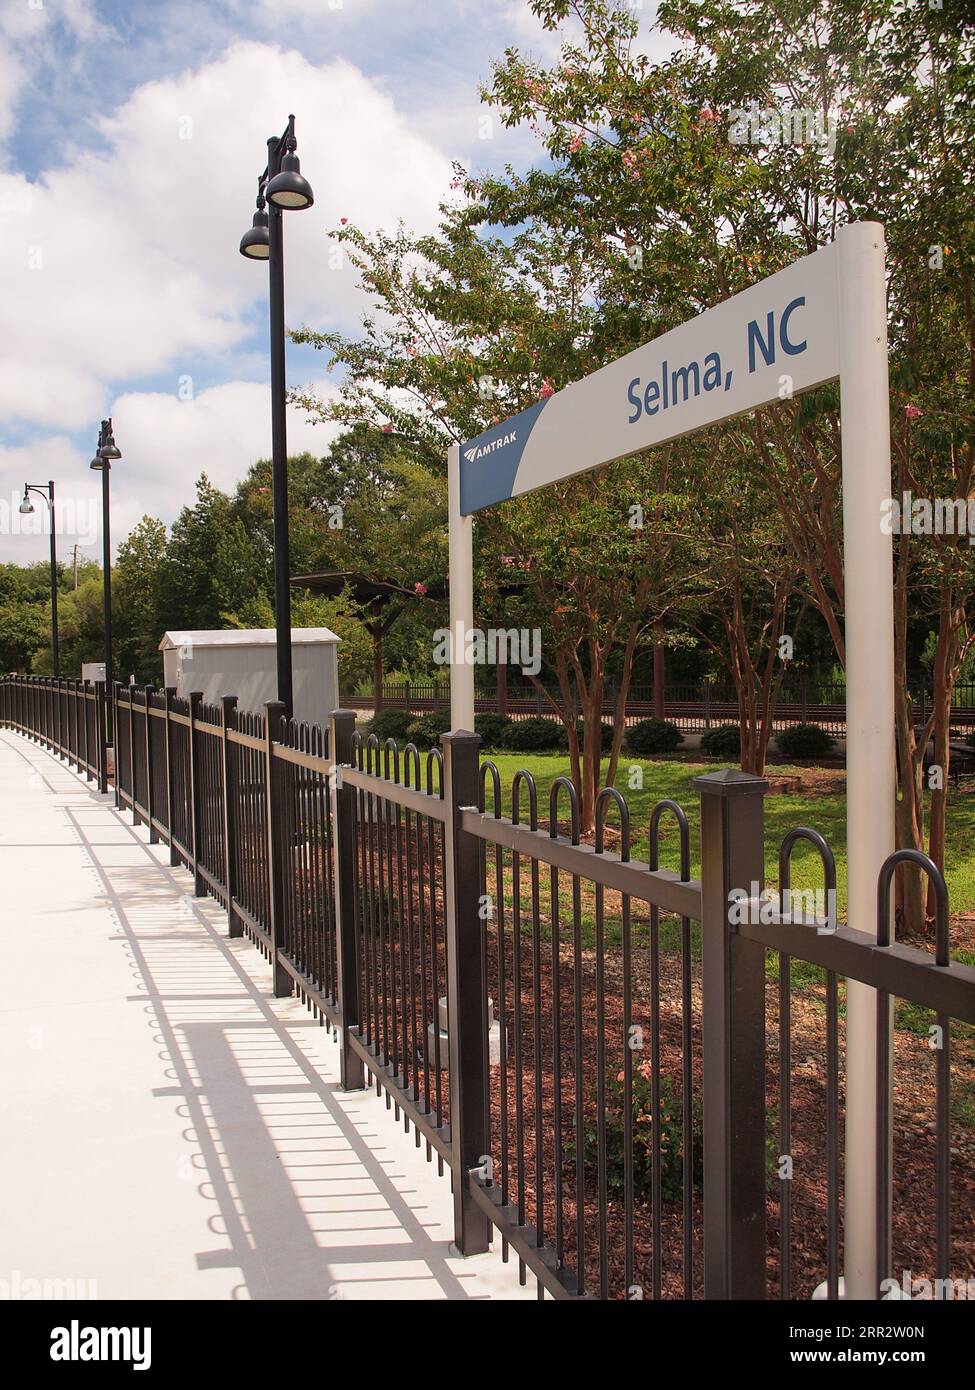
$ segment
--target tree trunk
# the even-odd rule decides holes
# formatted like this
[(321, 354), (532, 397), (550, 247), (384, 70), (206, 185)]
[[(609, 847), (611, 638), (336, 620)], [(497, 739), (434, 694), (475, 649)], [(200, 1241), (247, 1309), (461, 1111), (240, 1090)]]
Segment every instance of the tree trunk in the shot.
[(607, 772), (604, 785), (615, 786), (621, 746), (625, 731), (626, 707), (632, 674), (633, 659), (636, 645), (638, 631), (635, 624), (628, 630), (624, 653), (622, 674), (616, 696), (614, 714), (614, 734), (610, 752)]
[(373, 695), (374, 715), (379, 714), (383, 708), (383, 635), (381, 623), (370, 627), (373, 643)]
[[(939, 626), (932, 681), (933, 761), (941, 769), (940, 786), (932, 787), (929, 814), (929, 832), (928, 855), (943, 873), (946, 841), (946, 819), (950, 762), (950, 728), (953, 691), (967, 651), (967, 615), (963, 606), (956, 602), (954, 590), (950, 583), (941, 587), (939, 610)], [(937, 902), (933, 884), (927, 883), (927, 917), (932, 920), (936, 916)]]
[[(897, 541), (894, 592), (895, 698), (895, 716), (898, 762), (898, 798), (895, 810), (896, 847), (923, 850), (923, 752), (928, 737), (926, 727), (917, 735), (914, 725), (913, 704), (907, 678), (908, 583), (910, 566), (909, 537), (905, 532)], [(896, 877), (896, 909), (900, 934), (911, 937), (922, 935), (925, 927), (924, 904), (920, 872), (912, 867), (898, 869)], [(899, 464), (898, 492), (903, 495), (905, 481), (902, 459)]]
[(662, 623), (658, 621), (654, 626), (655, 644), (653, 650), (653, 681), (654, 717), (661, 720), (665, 719), (665, 648), (662, 641), (663, 633)]

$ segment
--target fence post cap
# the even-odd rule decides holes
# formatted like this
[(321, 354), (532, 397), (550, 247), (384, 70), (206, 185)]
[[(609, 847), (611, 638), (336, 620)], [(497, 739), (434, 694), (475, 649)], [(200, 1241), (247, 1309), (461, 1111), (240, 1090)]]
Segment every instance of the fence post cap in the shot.
[(330, 712), (329, 718), (332, 720), (340, 720), (347, 721), (351, 718), (354, 722), (357, 718), (357, 711), (351, 709), (339, 708)]
[(694, 779), (694, 784), (703, 793), (725, 797), (738, 795), (763, 794), (768, 790), (769, 784), (768, 779), (741, 770), (728, 768), (708, 773)]
[(473, 745), (479, 746), (481, 742), (481, 736), (468, 730), (461, 729), (441, 734), (441, 743), (452, 746)]

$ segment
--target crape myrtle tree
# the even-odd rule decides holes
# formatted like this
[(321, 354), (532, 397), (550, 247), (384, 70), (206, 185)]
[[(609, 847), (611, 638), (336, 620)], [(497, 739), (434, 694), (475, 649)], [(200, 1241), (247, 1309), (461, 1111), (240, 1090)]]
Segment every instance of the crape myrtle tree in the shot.
[[(300, 392), (295, 395), (313, 414), (352, 425), (367, 419), (409, 440), (427, 466), (442, 474), (448, 445), (470, 437), (594, 369), (628, 345), (603, 324), (593, 300), (588, 250), (574, 237), (523, 227), (507, 239), (478, 232), (483, 215), (476, 203), (460, 208), (444, 207), (440, 235), (413, 239), (402, 229), (369, 237), (349, 223), (337, 231), (377, 305), (358, 339), (304, 329), (293, 336), (329, 350), (347, 371), (340, 399), (326, 404)], [(602, 770), (600, 726), (609, 657), (623, 649), (609, 777), (615, 776), (624, 724), (622, 717), (634, 653), (674, 600), (674, 576), (683, 572), (673, 555), (681, 541), (666, 524), (669, 454), (662, 451), (639, 466), (614, 465), (585, 478), (569, 480), (482, 514), (476, 529), (481, 616), (541, 629), (545, 663), (555, 672), (560, 694), (554, 711), (565, 724), (584, 828), (590, 828)], [(629, 525), (636, 506), (643, 507), (642, 527)], [(576, 710), (584, 723), (581, 749), (576, 734)]]
[[(616, 315), (632, 321), (637, 342), (678, 323), (831, 239), (839, 223), (874, 217), (886, 223), (890, 265), (892, 437), (896, 482), (924, 497), (968, 498), (972, 491), (972, 396), (975, 349), (972, 289), (975, 211), (967, 189), (975, 137), (968, 115), (974, 30), (961, 8), (850, 0), (783, 0), (774, 7), (745, 0), (671, 0), (658, 8), (659, 25), (680, 43), (673, 57), (656, 64), (645, 56), (646, 26), (638, 9), (604, 0), (533, 0), (532, 9), (554, 30), (571, 14), (582, 22), (583, 39), (547, 69), (510, 50), (496, 68), (488, 98), (508, 124), (531, 122), (551, 161), (526, 175), (481, 180), (476, 190), (485, 221), (510, 225), (541, 219), (557, 234), (589, 236), (611, 250), (597, 289), (606, 323)], [(924, 847), (923, 748), (933, 730), (941, 784), (932, 793), (928, 850), (942, 863), (951, 691), (972, 638), (972, 551), (955, 538), (912, 537), (896, 544), (897, 714), (899, 767), (898, 834), (900, 844)], [(844, 651), (838, 392), (829, 387), (792, 402), (785, 379), (782, 404), (745, 419), (754, 444), (752, 455), (843, 663)], [(908, 621), (919, 587), (928, 596), (928, 617), (938, 632), (930, 726), (915, 728), (908, 679)], [(911, 870), (901, 883), (903, 925), (912, 933), (924, 927), (920, 879)], [(743, 113), (759, 116), (740, 144)], [(810, 137), (809, 118), (817, 116), (826, 138)]]
[(695, 476), (708, 476), (708, 486), (690, 497), (682, 513), (688, 551), (696, 567), (696, 590), (690, 593), (680, 616), (725, 671), (736, 692), (741, 740), (741, 769), (763, 775), (773, 728), (773, 713), (780, 688), (799, 643), (806, 601), (801, 592), (801, 566), (781, 528), (775, 504), (753, 470), (753, 448), (748, 429), (716, 427), (705, 432), (700, 441), (700, 463)]
[[(774, 58), (767, 71), (776, 90), (790, 89), (795, 107), (812, 102), (818, 86), (823, 104), (842, 114), (837, 123), (835, 158), (810, 170), (801, 225), (818, 240), (827, 214), (831, 223), (848, 218), (874, 218), (885, 223), (888, 246), (892, 407), (891, 436), (895, 495), (967, 502), (974, 492), (972, 399), (975, 394), (975, 310), (971, 296), (975, 217), (967, 176), (975, 161), (970, 102), (975, 32), (958, 7), (834, 3), (808, 8), (777, 7), (773, 17), (754, 8), (744, 22), (728, 4), (700, 6), (692, 21), (697, 55), (714, 65), (715, 98), (763, 97), (742, 55), (760, 40)], [(924, 749), (934, 739), (926, 847), (937, 864), (944, 864), (951, 696), (972, 642), (975, 607), (975, 558), (964, 533), (895, 536), (896, 713), (899, 779), (897, 822), (899, 845), (925, 848)], [(771, 412), (770, 434), (762, 436), (763, 417), (755, 417), (756, 438), (786, 526), (804, 563), (811, 594), (830, 626), (842, 661), (842, 553), (839, 523), (838, 421), (830, 392), (822, 392), (788, 412)], [(919, 613), (936, 632), (930, 678), (930, 715), (921, 725), (910, 692), (911, 625)], [(923, 926), (923, 878), (909, 870), (900, 885), (904, 928), (915, 933)], [(751, 93), (730, 86), (748, 75)], [(928, 916), (934, 913), (933, 889), (928, 885)]]

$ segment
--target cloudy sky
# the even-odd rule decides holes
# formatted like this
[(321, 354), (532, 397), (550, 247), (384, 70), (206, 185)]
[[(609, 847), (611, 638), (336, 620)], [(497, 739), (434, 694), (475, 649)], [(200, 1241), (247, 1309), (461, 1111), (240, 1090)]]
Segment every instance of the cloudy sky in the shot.
[[(77, 520), (59, 549), (66, 560), (76, 539), (94, 557), (102, 543), (93, 519), (100, 482), (88, 468), (101, 417), (112, 415), (123, 459), (113, 471), (113, 535), (117, 542), (146, 511), (171, 522), (202, 470), (227, 489), (270, 447), (265, 268), (238, 256), (238, 239), (249, 224), (267, 141), (295, 111), (302, 168), (317, 194), (313, 209), (286, 217), (287, 322), (354, 330), (363, 308), (350, 268), (336, 268), (328, 233), (343, 215), (368, 229), (402, 220), (417, 230), (433, 226), (456, 159), (475, 170), (526, 160), (532, 147), (526, 134), (483, 130), (477, 88), (507, 44), (549, 58), (558, 46), (521, 0), (142, 0), (0, 0), (0, 294), (4, 329), (0, 345), (0, 559), (23, 562), (47, 555), (47, 537), (22, 532), (42, 519), (21, 519), (15, 508), (23, 484), (55, 479), (66, 521)], [(330, 434), (292, 412), (288, 447), (325, 452)], [(289, 384), (322, 381), (322, 355), (289, 347)]]

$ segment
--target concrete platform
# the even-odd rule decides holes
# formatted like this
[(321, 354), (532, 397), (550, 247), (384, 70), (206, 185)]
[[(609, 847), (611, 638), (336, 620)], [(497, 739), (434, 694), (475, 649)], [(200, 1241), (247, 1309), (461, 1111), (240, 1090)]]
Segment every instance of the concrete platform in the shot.
[(17, 734), (0, 735), (0, 959), (0, 1297), (95, 1297), (103, 1299), (535, 1299), (535, 1287), (519, 1288), (516, 1262), (502, 1264), (499, 1250), (467, 1261), (450, 1255), (451, 1187), (373, 1091), (344, 1093), (338, 1088), (338, 1049), (300, 1003), (270, 996), (270, 969), (250, 943), (227, 940), (225, 914), (211, 899), (193, 899), (190, 875), (168, 866), (168, 849), (148, 846), (146, 833), (52, 755)]

